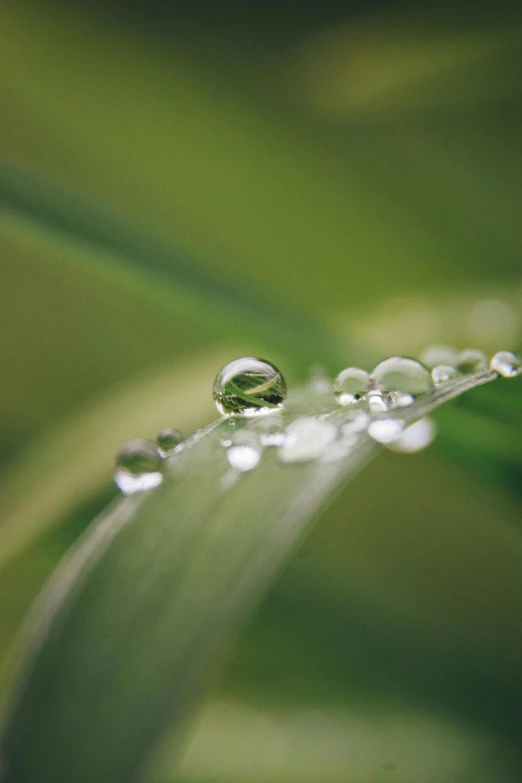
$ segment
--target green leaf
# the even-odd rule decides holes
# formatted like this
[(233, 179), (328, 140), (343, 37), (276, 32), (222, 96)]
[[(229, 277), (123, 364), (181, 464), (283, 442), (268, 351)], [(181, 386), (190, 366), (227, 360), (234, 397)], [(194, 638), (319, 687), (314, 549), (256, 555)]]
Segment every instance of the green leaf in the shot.
[(36, 244), (40, 255), (45, 251), (51, 255), (57, 266), (87, 269), (97, 280), (109, 280), (153, 303), (161, 312), (166, 310), (175, 316), (184, 332), (195, 325), (205, 334), (213, 338), (239, 335), (239, 342), (264, 345), (273, 351), (284, 353), (300, 370), (320, 357), (328, 364), (342, 355), (345, 346), (317, 321), (283, 305), (283, 301), (275, 293), (264, 297), (228, 273), (207, 268), (183, 250), (149, 235), (131, 222), (100, 211), (87, 200), (43, 178), (10, 164), (3, 164), (0, 168), (0, 200), (4, 203), (0, 218), (0, 235), (25, 245)]
[[(222, 441), (239, 428), (257, 432), (264, 420), (221, 420), (191, 438), (182, 451), (168, 462), (165, 481), (157, 491), (117, 501), (94, 525), (61, 568), (42, 597), (27, 628), (23, 669), (12, 699), (4, 739), (4, 783), (66, 780), (70, 783), (124, 783), (135, 780), (166, 729), (173, 726), (178, 744), (183, 738), (209, 674), (231, 634), (258, 601), (294, 546), (306, 531), (320, 506), (378, 450), (366, 430), (354, 432), (335, 460), (329, 450), (322, 459), (281, 464), (274, 448), (266, 448), (259, 467), (227, 486), (228, 468)], [(292, 395), (282, 420), (286, 425), (305, 414), (336, 425), (353, 421), (358, 412), (337, 408), (328, 395), (304, 389)], [(495, 373), (486, 372), (438, 388), (432, 395), (387, 415), (408, 425), (463, 391), (494, 379)]]

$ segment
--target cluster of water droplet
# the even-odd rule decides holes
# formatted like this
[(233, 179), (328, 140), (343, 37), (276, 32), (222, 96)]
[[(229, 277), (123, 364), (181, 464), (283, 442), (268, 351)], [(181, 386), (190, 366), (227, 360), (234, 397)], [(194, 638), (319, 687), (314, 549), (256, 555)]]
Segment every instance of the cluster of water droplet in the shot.
[[(445, 346), (433, 346), (425, 351), (421, 361), (408, 357), (395, 356), (382, 361), (369, 373), (357, 367), (349, 367), (341, 371), (333, 383), (333, 393), (339, 406), (351, 409), (352, 414), (338, 426), (326, 415), (299, 417), (286, 426), (278, 412), (284, 407), (286, 396), (286, 383), (280, 371), (267, 361), (249, 357), (236, 360), (225, 366), (216, 377), (213, 394), (217, 409), (230, 421), (230, 434), (221, 438), (229, 468), (222, 480), (223, 487), (230, 487), (244, 474), (256, 468), (260, 461), (264, 448), (275, 447), (280, 462), (287, 464), (315, 460), (331, 462), (346, 456), (363, 430), (376, 441), (404, 454), (418, 451), (431, 443), (435, 434), (434, 425), (429, 419), (422, 419), (407, 428), (397, 409), (405, 408), (437, 387), (470, 374), (493, 371), (507, 379), (522, 374), (522, 358), (510, 352), (500, 351), (490, 359), (481, 351), (469, 349), (459, 353)], [(156, 441), (134, 440), (126, 444), (119, 453), (116, 462), (115, 482), (125, 495), (157, 487), (163, 480), (163, 461), (180, 449), (184, 438), (179, 431), (168, 428), (159, 433)], [(324, 375), (316, 372), (312, 382), (319, 392), (327, 394), (331, 387)], [(253, 427), (246, 430), (234, 426), (242, 417), (254, 417), (258, 419)], [(394, 415), (385, 415), (395, 408)]]
[(168, 428), (160, 432), (155, 441), (143, 439), (135, 439), (128, 442), (122, 447), (117, 456), (114, 477), (114, 481), (123, 494), (128, 495), (154, 488), (160, 485), (163, 480), (163, 462), (172, 455), (183, 442), (183, 436), (179, 430)]

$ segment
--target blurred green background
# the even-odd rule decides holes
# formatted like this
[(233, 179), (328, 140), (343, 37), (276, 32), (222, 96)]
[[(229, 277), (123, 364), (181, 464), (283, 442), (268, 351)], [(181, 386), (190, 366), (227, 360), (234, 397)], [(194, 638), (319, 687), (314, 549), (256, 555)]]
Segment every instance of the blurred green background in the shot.
[[(0, 6), (0, 145), (1, 383), (0, 390), (0, 654), (4, 657), (29, 604), (66, 549), (115, 493), (111, 483), (112, 456), (127, 438), (152, 435), (165, 425), (190, 433), (216, 416), (210, 399), (213, 376), (227, 360), (259, 352), (281, 365), (291, 385), (302, 381), (315, 364), (332, 374), (354, 361), (368, 368), (393, 352), (417, 355), (431, 342), (493, 350), (522, 348), (521, 189), (521, 14), (513, 4), (434, 4), (420, 8), (397, 2), (294, 3), (36, 2), (7, 0)], [(414, 457), (382, 456), (336, 501), (241, 637), (188, 749), (181, 776), (172, 771), (167, 740), (149, 774), (153, 782), (213, 783), (259, 781), (510, 783), (521, 780), (522, 677), (521, 378), (479, 390), (439, 415), (439, 439), (429, 451)]]

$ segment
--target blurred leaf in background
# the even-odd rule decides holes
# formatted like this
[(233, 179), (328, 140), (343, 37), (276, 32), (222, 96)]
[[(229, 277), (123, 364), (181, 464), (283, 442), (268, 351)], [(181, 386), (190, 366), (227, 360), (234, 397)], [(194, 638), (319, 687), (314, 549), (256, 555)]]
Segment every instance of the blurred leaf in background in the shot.
[[(0, 124), (1, 406), (0, 641), (3, 655), (32, 598), (63, 552), (110, 497), (111, 456), (125, 439), (171, 424), (191, 432), (209, 420), (212, 377), (227, 358), (261, 352), (287, 368), (291, 384), (304, 377), (311, 364), (322, 363), (330, 374), (353, 362), (369, 368), (388, 353), (417, 353), (432, 342), (516, 349), (522, 346), (521, 199), (521, 18), (512, 3), (410, 6), (397, 2), (299, 4), (62, 2), (5, 1), (0, 9)], [(340, 497), (244, 634), (186, 757), (181, 779), (195, 783), (242, 780), (464, 781), (506, 783), (520, 779), (520, 593), (521, 379), (479, 390), (439, 416), (440, 436), (431, 454), (412, 461), (389, 456)], [(152, 777), (162, 783), (179, 778), (170, 769), (168, 743)]]

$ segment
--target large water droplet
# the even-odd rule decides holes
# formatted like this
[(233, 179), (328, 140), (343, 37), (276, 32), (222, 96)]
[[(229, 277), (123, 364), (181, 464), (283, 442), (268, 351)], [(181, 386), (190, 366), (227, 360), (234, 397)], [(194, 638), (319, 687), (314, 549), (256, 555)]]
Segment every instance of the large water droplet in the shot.
[(408, 357), (394, 356), (379, 363), (372, 372), (370, 376), (370, 392), (374, 390), (380, 392), (386, 397), (392, 392), (401, 392), (415, 397), (433, 391), (433, 382), (429, 371), (423, 364), (416, 360)]
[(503, 351), (499, 351), (490, 359), (490, 368), (506, 379), (518, 376), (522, 373), (522, 358), (518, 355), (511, 352)]
[(404, 429), (404, 421), (397, 419), (385, 418), (372, 421), (368, 427), (368, 434), (376, 441), (382, 444), (388, 444), (400, 437)]
[(436, 429), (434, 423), (431, 419), (425, 417), (406, 428), (398, 438), (387, 444), (387, 447), (391, 450), (400, 453), (415, 453), (422, 450), (428, 446), (435, 439)]
[(349, 367), (340, 372), (334, 381), (333, 387), (335, 396), (338, 403), (343, 406), (351, 405), (360, 401), (365, 397), (368, 387), (369, 381), (369, 377), (368, 373), (361, 369), (353, 367)]
[(153, 488), (159, 485), (163, 479), (161, 471), (161, 458), (155, 443), (141, 439), (135, 439), (125, 444), (120, 451), (116, 459), (116, 469), (113, 480), (124, 494), (132, 494)]
[(465, 375), (477, 373), (488, 369), (488, 358), (482, 351), (475, 349), (468, 349), (461, 352), (457, 364), (457, 368), (459, 372)]
[(239, 414), (245, 416), (263, 415), (282, 408), (286, 397), (286, 384), (282, 375), (274, 366), (263, 360), (248, 357), (233, 361), (224, 367), (215, 379), (213, 394), (218, 410), (225, 415)]
[(320, 457), (336, 439), (337, 433), (336, 427), (330, 422), (311, 417), (302, 417), (292, 422), (287, 428), (285, 441), (278, 451), (278, 456), (281, 461), (287, 463), (309, 461)]
[(436, 386), (439, 385), (456, 380), (461, 377), (461, 374), (454, 366), (442, 364), (433, 368), (431, 372), (432, 378)]
[(158, 434), (156, 441), (158, 446), (158, 451), (162, 457), (167, 457), (173, 453), (176, 448), (184, 439), (182, 434), (179, 430), (171, 428), (167, 428)]
[(453, 348), (443, 345), (432, 345), (424, 350), (420, 358), (422, 363), (429, 368), (433, 368), (439, 365), (447, 365), (454, 366), (458, 363), (459, 356), (458, 352)]

